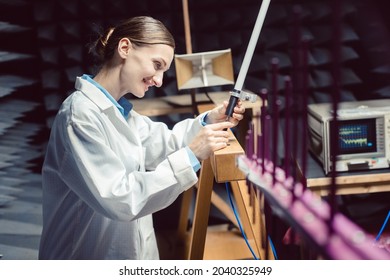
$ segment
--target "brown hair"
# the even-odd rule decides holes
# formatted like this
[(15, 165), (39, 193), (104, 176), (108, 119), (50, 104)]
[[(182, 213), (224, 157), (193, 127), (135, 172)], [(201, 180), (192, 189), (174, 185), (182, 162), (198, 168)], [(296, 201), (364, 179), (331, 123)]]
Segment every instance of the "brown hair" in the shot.
[(123, 21), (115, 27), (108, 28), (105, 32), (104, 31), (91, 47), (89, 51), (96, 56), (98, 64), (102, 64), (112, 59), (119, 42), (123, 38), (128, 38), (131, 42), (137, 46), (140, 46), (154, 44), (164, 44), (175, 48), (175, 42), (173, 37), (163, 23), (156, 19), (146, 16), (140, 16), (138, 17), (134, 17)]

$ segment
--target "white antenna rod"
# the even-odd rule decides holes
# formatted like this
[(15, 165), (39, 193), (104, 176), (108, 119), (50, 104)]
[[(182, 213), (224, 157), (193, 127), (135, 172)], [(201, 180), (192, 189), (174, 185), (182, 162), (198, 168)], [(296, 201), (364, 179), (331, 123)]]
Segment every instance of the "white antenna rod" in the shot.
[(243, 62), (241, 66), (237, 80), (234, 89), (238, 91), (241, 91), (243, 86), (244, 80), (246, 76), (252, 57), (257, 44), (258, 40), (267, 12), (270, 2), (270, 0), (263, 0), (261, 5), (255, 25), (245, 54)]
[(228, 117), (232, 116), (235, 107), (238, 101), (242, 97), (241, 93), (242, 89), (253, 54), (256, 47), (261, 30), (270, 4), (270, 0), (263, 0), (256, 20), (254, 28), (252, 32), (251, 36), (239, 73), (234, 89), (230, 92), (231, 94), (227, 108), (225, 113)]

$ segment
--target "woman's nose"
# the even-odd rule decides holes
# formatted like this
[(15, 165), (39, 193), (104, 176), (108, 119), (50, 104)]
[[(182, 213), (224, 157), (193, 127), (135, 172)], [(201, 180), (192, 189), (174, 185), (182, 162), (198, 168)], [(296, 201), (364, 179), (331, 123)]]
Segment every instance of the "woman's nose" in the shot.
[(163, 78), (162, 75), (158, 74), (157, 73), (154, 77), (153, 75), (153, 81), (155, 86), (157, 87), (161, 87), (163, 82)]

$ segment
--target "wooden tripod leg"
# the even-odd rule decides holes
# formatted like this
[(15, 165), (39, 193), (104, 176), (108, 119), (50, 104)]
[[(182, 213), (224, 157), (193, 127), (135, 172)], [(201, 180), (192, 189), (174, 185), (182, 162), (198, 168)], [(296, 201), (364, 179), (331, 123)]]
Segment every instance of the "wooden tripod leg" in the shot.
[(193, 260), (199, 260), (203, 259), (204, 252), (205, 248), (205, 243), (209, 218), (210, 209), (211, 203), (211, 197), (214, 181), (214, 174), (212, 170), (210, 159), (202, 161), (202, 167), (200, 172), (199, 181), (195, 205), (194, 216), (191, 234), (190, 245), (188, 259)]
[(179, 259), (187, 259), (187, 240), (189, 225), (189, 214), (191, 206), (193, 196), (194, 192), (194, 186), (186, 191), (182, 195), (181, 206), (178, 226), (176, 239), (175, 246), (176, 253)]
[(185, 241), (188, 229), (189, 213), (192, 199), (194, 191), (194, 188), (190, 188), (182, 194), (181, 208), (180, 213), (178, 229), (178, 238), (181, 242)]

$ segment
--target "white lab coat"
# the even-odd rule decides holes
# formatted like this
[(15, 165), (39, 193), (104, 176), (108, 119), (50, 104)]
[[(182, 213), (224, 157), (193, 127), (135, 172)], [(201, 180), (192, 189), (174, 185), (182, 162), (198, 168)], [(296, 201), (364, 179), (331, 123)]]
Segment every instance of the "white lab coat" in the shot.
[(107, 97), (94, 85), (84, 79), (76, 78), (76, 91), (65, 100), (56, 117), (52, 130), (42, 171), (43, 181), (43, 227), (39, 255), (39, 259), (158, 259), (159, 255), (153, 226), (152, 213), (168, 207), (183, 192), (196, 183), (197, 179), (185, 147), (201, 128), (200, 118), (181, 121), (170, 131), (165, 124), (151, 121), (148, 117), (142, 116), (132, 110), (127, 121)]

